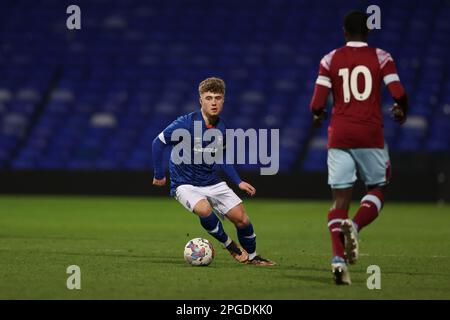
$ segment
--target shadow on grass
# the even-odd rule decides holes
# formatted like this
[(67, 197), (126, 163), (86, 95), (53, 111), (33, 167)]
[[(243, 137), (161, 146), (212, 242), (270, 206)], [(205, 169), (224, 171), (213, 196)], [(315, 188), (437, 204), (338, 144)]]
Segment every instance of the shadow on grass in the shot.
[(70, 237), (62, 236), (47, 236), (49, 237), (41, 236), (36, 236), (16, 235), (0, 235), (0, 239), (14, 239), (19, 240), (17, 239), (36, 240), (67, 240), (71, 241), (78, 240), (99, 240), (98, 238), (90, 237), (80, 237), (68, 236)]
[(297, 281), (308, 282), (321, 283), (319, 284), (325, 285), (334, 284), (331, 275), (327, 276), (323, 276), (303, 275), (285, 275), (282, 277), (289, 279)]
[(382, 274), (389, 275), (396, 275), (415, 276), (433, 276), (450, 277), (450, 273), (434, 273), (416, 272), (409, 272), (391, 271), (386, 271), (382, 270)]
[(127, 261), (135, 262), (139, 261), (140, 262), (144, 262), (170, 264), (187, 264), (183, 260), (178, 257), (169, 256), (165, 256), (151, 255), (153, 256), (145, 255), (141, 255), (121, 253), (92, 252), (80, 252), (58, 251), (39, 251), (43, 253), (62, 255), (77, 256), (94, 257), (119, 258), (132, 258)]
[(310, 266), (291, 265), (287, 265), (279, 264), (277, 267), (280, 269), (285, 270), (292, 271), (296, 271), (303, 272), (301, 271), (316, 272), (330, 272), (330, 269), (326, 268), (318, 268)]

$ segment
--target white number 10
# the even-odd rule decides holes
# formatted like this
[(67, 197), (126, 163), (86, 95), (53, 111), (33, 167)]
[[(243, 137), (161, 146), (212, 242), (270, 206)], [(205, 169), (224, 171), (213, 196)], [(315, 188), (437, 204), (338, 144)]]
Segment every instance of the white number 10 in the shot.
[[(343, 84), (344, 102), (347, 103), (350, 101), (350, 88), (354, 98), (359, 101), (365, 100), (369, 97), (372, 90), (372, 79), (371, 74), (369, 70), (366, 66), (359, 65), (352, 70), (350, 77), (350, 84), (349, 81), (349, 68), (344, 68), (339, 70), (339, 76), (343, 76)], [(365, 88), (362, 93), (358, 91), (358, 87), (357, 82), (358, 76), (361, 72), (364, 76), (365, 84)]]

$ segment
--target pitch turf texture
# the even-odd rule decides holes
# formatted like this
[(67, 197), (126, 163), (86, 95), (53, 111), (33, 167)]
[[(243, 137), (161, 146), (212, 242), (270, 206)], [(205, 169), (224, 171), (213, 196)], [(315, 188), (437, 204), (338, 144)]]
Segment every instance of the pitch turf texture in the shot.
[[(330, 270), (330, 245), (326, 219), (329, 202), (246, 200), (245, 205), (257, 232), (258, 252), (278, 263), (277, 267), (258, 267), (239, 264), (210, 236), (201, 227), (197, 219), (174, 200), (169, 198), (50, 197), (1, 196), (0, 201), (0, 299), (450, 299), (450, 206), (409, 203), (387, 203), (379, 219), (362, 232), (360, 246), (361, 257), (357, 264), (351, 267), (352, 287), (334, 286)], [(217, 252), (214, 262), (208, 267), (191, 267), (183, 261), (184, 244), (193, 237), (202, 237), (212, 240)], [(81, 290), (68, 290), (66, 286), (67, 275), (66, 268), (70, 265), (78, 265), (81, 269)], [(381, 290), (369, 290), (366, 285), (368, 265), (378, 265), (381, 269)], [(236, 240), (234, 227), (226, 220), (224, 228)], [(352, 215), (357, 207), (353, 204)]]

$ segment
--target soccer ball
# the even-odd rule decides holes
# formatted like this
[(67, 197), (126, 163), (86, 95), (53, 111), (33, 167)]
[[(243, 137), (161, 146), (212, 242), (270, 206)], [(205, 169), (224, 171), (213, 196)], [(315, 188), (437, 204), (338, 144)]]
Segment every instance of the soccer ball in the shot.
[(191, 265), (196, 266), (206, 266), (210, 264), (213, 260), (215, 253), (214, 248), (210, 241), (202, 238), (194, 238), (188, 242), (185, 246), (184, 251), (184, 257), (185, 261)]

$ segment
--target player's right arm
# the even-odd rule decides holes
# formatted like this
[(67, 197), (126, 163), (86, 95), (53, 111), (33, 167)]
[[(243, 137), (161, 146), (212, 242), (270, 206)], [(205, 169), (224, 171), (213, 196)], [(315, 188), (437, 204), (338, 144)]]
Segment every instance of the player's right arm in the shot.
[(395, 102), (394, 106), (391, 109), (393, 120), (402, 124), (406, 121), (408, 108), (408, 99), (407, 94), (403, 86), (400, 81), (397, 71), (395, 63), (389, 53), (381, 49), (376, 49), (377, 54), (380, 67), (382, 72), (383, 80)]
[(184, 116), (178, 118), (174, 121), (167, 127), (153, 140), (152, 149), (152, 155), (154, 171), (153, 185), (160, 186), (164, 186), (166, 182), (164, 165), (163, 163), (164, 151), (166, 147), (175, 145), (180, 141), (172, 139), (172, 134), (175, 130), (180, 129), (187, 129), (187, 118)]
[(315, 85), (313, 96), (310, 103), (310, 110), (313, 115), (313, 122), (314, 126), (319, 127), (321, 126), (323, 120), (327, 117), (326, 106), (327, 100), (332, 84), (329, 70), (332, 57), (333, 57), (335, 50), (334, 50), (322, 58), (319, 69), (319, 74), (317, 79)]
[(160, 186), (164, 186), (166, 183), (165, 173), (165, 169), (163, 164), (163, 160), (164, 150), (167, 145), (162, 142), (159, 138), (159, 136), (153, 140), (152, 149), (152, 153), (154, 172), (153, 185)]

